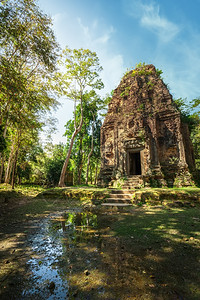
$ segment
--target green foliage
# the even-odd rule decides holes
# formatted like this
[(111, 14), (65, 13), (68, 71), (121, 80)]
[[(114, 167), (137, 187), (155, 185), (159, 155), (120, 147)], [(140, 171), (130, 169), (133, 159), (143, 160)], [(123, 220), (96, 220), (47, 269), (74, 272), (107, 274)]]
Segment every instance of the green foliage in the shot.
[(153, 89), (154, 85), (154, 84), (150, 79), (147, 83), (148, 89), (151, 90)]
[[(131, 75), (132, 77), (139, 76), (147, 76), (152, 74), (152, 71), (151, 70), (149, 71), (146, 70), (146, 66), (147, 66), (145, 62), (141, 62), (137, 64), (136, 64), (135, 68), (132, 72)], [(156, 69), (156, 74), (160, 79), (161, 77), (161, 73), (162, 75), (163, 71), (159, 69)], [(127, 70), (123, 76), (124, 77), (126, 77), (131, 71), (132, 70), (128, 69)]]
[(192, 108), (195, 112), (195, 114), (199, 114), (200, 113), (199, 108), (200, 110), (200, 97), (193, 99), (190, 103), (190, 104)]
[(6, 148), (6, 141), (3, 135), (3, 128), (0, 124), (0, 152), (3, 152)]
[(156, 74), (158, 77), (162, 77), (161, 76), (163, 73), (163, 71), (159, 69), (156, 69)]
[(55, 40), (54, 34), (51, 28), (51, 19), (41, 12), (35, 0), (7, 0), (3, 2), (1, 0), (0, 11), (0, 44), (2, 48), (1, 54), (3, 53), (4, 57), (11, 56), (13, 61), (13, 59), (23, 57), (29, 60), (35, 59), (35, 64), (38, 63), (38, 57), (44, 66), (52, 70), (55, 66), (58, 46)]
[(125, 77), (131, 72), (133, 68), (127, 68), (124, 74), (123, 73), (123, 77)]
[(56, 79), (59, 84), (59, 92), (64, 95), (73, 100), (77, 101), (81, 101), (84, 93), (87, 93), (87, 89), (89, 88), (93, 90), (97, 89), (99, 90), (103, 88), (103, 83), (99, 77), (99, 73), (103, 70), (99, 63), (99, 60), (96, 53), (91, 51), (88, 49), (71, 49), (66, 47), (63, 51), (59, 61), (59, 64), (65, 68), (65, 72), (58, 72), (56, 78)]
[(61, 143), (56, 145), (49, 144), (46, 149), (48, 151), (48, 155), (45, 157), (44, 166), (45, 182), (47, 185), (48, 186), (57, 186), (59, 181), (60, 175), (65, 158), (66, 152), (66, 147), (64, 146), (65, 145)]
[[(71, 139), (67, 154), (66, 159), (64, 163), (60, 177), (59, 186), (64, 186), (64, 180), (66, 171), (69, 161), (73, 145), (78, 133), (81, 131), (85, 117), (84, 108), (84, 104), (90, 103), (92, 107), (95, 106), (95, 102), (97, 98), (93, 97), (96, 89), (100, 90), (104, 85), (99, 77), (99, 73), (102, 69), (99, 63), (99, 60), (95, 52), (93, 52), (87, 49), (75, 49), (71, 50), (70, 48), (66, 47), (63, 51), (60, 62), (61, 65), (65, 67), (65, 72), (58, 72), (55, 79), (59, 85), (58, 92), (66, 96), (74, 101), (74, 130), (71, 136)], [(77, 102), (81, 103), (80, 104), (80, 109), (78, 112), (77, 106)], [(92, 102), (89, 100), (93, 98)]]
[[(39, 133), (45, 125), (48, 112), (53, 108), (57, 107), (58, 103), (53, 94), (49, 82), (51, 76), (54, 70), (57, 59), (58, 47), (54, 34), (51, 28), (51, 19), (42, 12), (36, 4), (36, 0), (8, 0), (6, 1), (1, 1), (0, 8), (0, 87), (0, 123), (4, 128), (3, 135), (7, 142), (7, 148), (3, 158), (7, 169), (17, 166), (17, 174), (20, 180), (24, 178), (27, 179), (30, 168), (25, 165), (27, 158), (26, 156), (33, 144), (38, 142), (39, 137)], [(11, 164), (7, 163), (10, 159)]]
[[(90, 175), (90, 181), (92, 173), (94, 175), (96, 165), (99, 164), (100, 154), (100, 128), (102, 124), (98, 117), (99, 103), (101, 104), (101, 99), (93, 99), (96, 101), (84, 102), (83, 108), (83, 112), (84, 116), (83, 125), (81, 131), (78, 133), (76, 141), (74, 143), (71, 156), (71, 162), (74, 173), (75, 183), (80, 183), (85, 181), (86, 167), (86, 163), (91, 149), (92, 135), (93, 137), (93, 152), (90, 161), (90, 166), (91, 170)], [(68, 122), (66, 134), (70, 138), (73, 133), (74, 127), (72, 120)], [(80, 104), (77, 108), (80, 116)]]
[(122, 97), (128, 96), (130, 92), (130, 87), (126, 87), (125, 90), (119, 95)]
[(194, 127), (198, 124), (200, 120), (198, 115), (195, 113), (193, 113), (193, 108), (190, 103), (189, 105), (187, 102), (187, 99), (179, 98), (178, 99), (174, 99), (173, 101), (177, 109), (180, 111), (181, 115), (181, 119), (183, 122), (184, 123), (188, 124), (188, 125), (190, 132), (194, 129)]
[[(90, 179), (91, 181), (91, 175), (94, 176), (96, 165), (99, 164), (100, 156), (100, 128), (102, 124), (100, 119), (98, 117), (98, 112), (99, 108), (98, 103), (101, 103), (101, 100), (93, 99), (96, 101), (84, 102), (83, 107), (83, 112), (84, 116), (83, 125), (81, 131), (77, 134), (77, 138), (74, 142), (71, 154), (70, 163), (71, 161), (71, 169), (74, 174), (74, 180), (75, 184), (80, 184), (81, 182), (85, 182), (86, 170), (86, 166), (89, 153), (91, 149), (92, 131), (93, 126), (93, 145), (94, 149), (91, 157), (90, 168), (91, 166)], [(66, 125), (66, 130), (65, 134), (67, 137), (68, 142), (67, 149), (70, 145), (70, 140), (72, 135), (74, 131), (74, 124), (73, 120), (69, 120)], [(80, 119), (81, 109), (79, 104), (77, 107), (77, 113), (76, 117)]]
[(140, 63), (136, 64), (135, 68), (137, 69), (141, 69), (145, 68), (146, 64), (145, 62), (141, 63), (143, 62), (138, 62)]
[(138, 108), (137, 110), (140, 111), (144, 110), (145, 106), (144, 103), (141, 103)]
[(21, 184), (23, 179), (23, 182), (30, 182), (31, 169), (31, 165), (27, 162), (26, 162), (19, 164), (18, 162), (16, 173), (18, 177), (18, 183)]
[(198, 111), (197, 110), (200, 103), (200, 101), (198, 101), (198, 98), (193, 100), (188, 103), (185, 101), (188, 99), (184, 99), (180, 98), (179, 99), (175, 99), (174, 102), (178, 110), (180, 111), (181, 115), (181, 119), (184, 123), (188, 124), (188, 126), (194, 150), (196, 166), (197, 170), (200, 170), (200, 116)]
[(146, 70), (146, 64), (144, 63), (139, 62), (141, 63), (137, 64), (135, 70), (133, 70), (132, 75), (132, 77), (139, 76), (137, 75), (142, 76), (147, 76), (152, 74), (152, 71), (151, 70), (149, 71)]
[(45, 165), (46, 177), (46, 182), (48, 186), (50, 185), (57, 186), (59, 181), (60, 175), (64, 161), (64, 158), (59, 158), (53, 157), (55, 158), (48, 159)]

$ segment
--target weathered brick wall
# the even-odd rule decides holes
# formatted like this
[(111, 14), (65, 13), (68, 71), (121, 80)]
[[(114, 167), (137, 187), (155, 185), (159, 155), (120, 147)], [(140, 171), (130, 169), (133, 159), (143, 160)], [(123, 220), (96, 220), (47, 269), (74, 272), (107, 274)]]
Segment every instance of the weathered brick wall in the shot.
[[(187, 173), (187, 181), (189, 180), (188, 165), (192, 165), (192, 148), (188, 132), (181, 124), (180, 114), (175, 105), (169, 92), (167, 87), (164, 83), (153, 65), (147, 65), (129, 72), (123, 78), (114, 93), (108, 109), (101, 131), (101, 151), (102, 161), (99, 182), (108, 182), (113, 179), (130, 175), (130, 161), (131, 153), (137, 152), (140, 153), (141, 173), (146, 183), (150, 183), (152, 178), (163, 184), (166, 180), (173, 184), (179, 174)], [(186, 145), (189, 150), (187, 148), (187, 160), (185, 150)]]

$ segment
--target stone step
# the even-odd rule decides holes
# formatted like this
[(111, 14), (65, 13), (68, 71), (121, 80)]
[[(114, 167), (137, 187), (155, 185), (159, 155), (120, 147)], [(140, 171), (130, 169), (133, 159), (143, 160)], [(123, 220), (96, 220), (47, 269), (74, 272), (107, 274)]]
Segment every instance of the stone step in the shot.
[(124, 187), (128, 190), (132, 190), (130, 189), (135, 188), (135, 186), (126, 186)]
[(128, 178), (137, 178), (142, 179), (144, 177), (141, 175), (130, 175), (126, 178), (130, 179)]
[(104, 206), (108, 206), (107, 207), (111, 206), (112, 208), (112, 206), (115, 207), (124, 207), (133, 205), (131, 204), (130, 204), (126, 203), (128, 204), (124, 203), (103, 203), (100, 205)]
[(133, 184), (140, 184), (144, 182), (141, 180), (126, 180), (125, 179), (124, 184), (128, 183)]
[(126, 181), (122, 184), (125, 185), (130, 185), (130, 184), (134, 185), (135, 184), (136, 185), (143, 184), (143, 181)]
[(113, 198), (108, 198), (103, 202), (106, 203), (131, 203), (130, 199), (125, 199), (115, 198), (117, 199)]
[(104, 204), (103, 202), (102, 206), (111, 207), (121, 207), (132, 206), (131, 200), (133, 191), (131, 191), (127, 189), (120, 190), (116, 189), (110, 189), (110, 194), (109, 198), (105, 199)]
[(134, 193), (134, 189), (133, 191), (131, 191), (128, 189), (124, 189), (118, 190), (120, 189), (113, 190), (115, 189), (110, 189), (111, 194), (110, 192), (110, 194), (114, 195), (115, 194), (130, 194)]
[[(134, 186), (134, 187), (131, 186), (129, 187), (130, 191), (133, 189), (135, 190), (133, 191), (140, 189), (139, 185), (138, 187)], [(128, 190), (128, 187), (126, 187), (127, 188)]]
[(122, 194), (121, 194), (114, 193), (110, 194), (110, 197), (114, 198), (117, 199), (115, 198), (124, 199), (132, 199), (132, 194), (128, 193), (130, 194), (124, 194), (126, 193)]
[(142, 182), (144, 181), (140, 178), (128, 178), (124, 181), (127, 182)]
[(122, 189), (130, 189), (128, 188), (133, 187), (134, 189), (134, 186), (141, 186), (141, 183), (124, 183), (122, 187)]
[(142, 181), (124, 181), (124, 184), (142, 184), (144, 182)]

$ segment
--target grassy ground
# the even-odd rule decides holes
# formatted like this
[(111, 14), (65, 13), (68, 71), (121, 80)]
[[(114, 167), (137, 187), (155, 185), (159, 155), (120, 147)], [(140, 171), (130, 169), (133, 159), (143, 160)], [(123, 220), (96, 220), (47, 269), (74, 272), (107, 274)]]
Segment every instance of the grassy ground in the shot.
[[(135, 281), (131, 282), (133, 294), (137, 289), (138, 293), (146, 292), (146, 299), (183, 299), (187, 300), (196, 299), (200, 299), (200, 286), (199, 282), (200, 262), (200, 212), (199, 208), (159, 208), (147, 207), (145, 208), (133, 210), (131, 214), (123, 214), (111, 217), (110, 229), (113, 235), (120, 238), (121, 247), (124, 251), (126, 257), (130, 263), (133, 276), (137, 277), (139, 282), (140, 287), (138, 292), (138, 285)], [(110, 257), (112, 257), (112, 248), (110, 252)], [(120, 260), (123, 259), (123, 254), (121, 254)]]
[(187, 188), (146, 188), (140, 189), (135, 191), (133, 197), (133, 203), (139, 205), (159, 205), (171, 207), (176, 207), (174, 206), (182, 207), (187, 206), (185, 207), (190, 207), (199, 206), (200, 202), (200, 188), (193, 187), (189, 187)]
[[(137, 205), (143, 205), (142, 207), (134, 206), (125, 211), (113, 213), (109, 211), (104, 211), (100, 218), (98, 231), (101, 235), (101, 258), (96, 258), (100, 265), (104, 264), (107, 268), (101, 269), (102, 278), (113, 278), (107, 286), (111, 293), (119, 289), (119, 296), (122, 289), (125, 296), (118, 299), (150, 299), (167, 300), (176, 299), (195, 300), (200, 299), (199, 281), (200, 263), (200, 220), (199, 199), (200, 189), (188, 188), (186, 189), (146, 189), (136, 191)], [(31, 250), (26, 243), (27, 238), (37, 229), (39, 220), (47, 216), (51, 212), (79, 207), (93, 207), (105, 199), (109, 192), (105, 189), (101, 189), (81, 187), (61, 189), (45, 189), (40, 187), (26, 186), (18, 186), (13, 192), (8, 185), (0, 185), (0, 248), (1, 252), (0, 269), (0, 292), (10, 290), (16, 291), (16, 286), (21, 283), (15, 279), (23, 278), (25, 270), (25, 263), (31, 254)], [(80, 284), (76, 283), (76, 289), (81, 290), (83, 295), (87, 295), (88, 291)], [(95, 290), (95, 280), (88, 284), (87, 289)], [(74, 266), (74, 278), (81, 278)], [(174, 202), (182, 202), (176, 207), (170, 204)], [(84, 255), (83, 262), (88, 258)], [(187, 205), (188, 201), (193, 205)], [(103, 297), (94, 299), (105, 299)]]

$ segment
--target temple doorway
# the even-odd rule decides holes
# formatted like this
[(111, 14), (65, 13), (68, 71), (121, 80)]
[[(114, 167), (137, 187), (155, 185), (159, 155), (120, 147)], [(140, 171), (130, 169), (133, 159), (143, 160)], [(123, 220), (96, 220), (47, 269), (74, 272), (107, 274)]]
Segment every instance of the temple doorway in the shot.
[(129, 175), (141, 175), (141, 161), (140, 152), (129, 152)]

